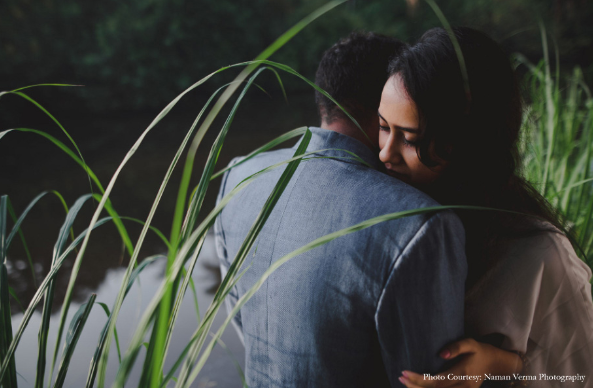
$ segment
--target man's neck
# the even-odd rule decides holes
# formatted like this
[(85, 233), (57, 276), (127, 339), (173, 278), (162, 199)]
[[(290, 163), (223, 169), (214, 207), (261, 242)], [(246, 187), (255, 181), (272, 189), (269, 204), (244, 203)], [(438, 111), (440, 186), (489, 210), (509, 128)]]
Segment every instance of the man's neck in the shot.
[[(373, 144), (372, 140), (373, 136), (365, 136), (365, 133), (351, 121), (342, 119), (337, 119), (328, 124), (325, 120), (322, 120), (320, 127), (323, 129), (334, 131), (339, 133), (353, 138), (359, 141), (364, 144), (373, 151), (376, 151), (378, 147), (378, 144)], [(363, 129), (366, 127), (361, 123), (360, 123)]]

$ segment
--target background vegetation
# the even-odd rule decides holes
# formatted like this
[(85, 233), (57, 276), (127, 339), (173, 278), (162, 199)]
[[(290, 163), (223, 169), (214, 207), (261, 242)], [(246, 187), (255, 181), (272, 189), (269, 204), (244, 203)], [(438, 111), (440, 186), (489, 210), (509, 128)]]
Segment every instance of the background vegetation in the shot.
[[(4, 0), (0, 5), (0, 83), (5, 91), (25, 85), (51, 81), (87, 85), (84, 89), (68, 91), (83, 97), (61, 100), (67, 106), (82, 104), (92, 110), (114, 110), (160, 108), (197, 79), (222, 66), (252, 58), (298, 20), (324, 4), (324, 0), (241, 0), (229, 1), (139, 0), (87, 2), (76, 0)], [(508, 48), (509, 52), (520, 52), (536, 62), (543, 57), (538, 27), (538, 17), (542, 18), (551, 36), (555, 38), (563, 68), (570, 69), (576, 64), (581, 65), (588, 82), (592, 76), (593, 53), (589, 49), (593, 43), (593, 2), (586, 0), (447, 0), (437, 2), (452, 24), (473, 26), (490, 34)], [(353, 0), (312, 25), (274, 56), (274, 60), (287, 64), (311, 79), (322, 52), (342, 36), (355, 29), (378, 31), (408, 41), (416, 39), (427, 29), (440, 24), (427, 3), (419, 0)], [(303, 84), (288, 80), (288, 91), (303, 90)], [(207, 96), (213, 91), (213, 87), (206, 87), (202, 92)]]

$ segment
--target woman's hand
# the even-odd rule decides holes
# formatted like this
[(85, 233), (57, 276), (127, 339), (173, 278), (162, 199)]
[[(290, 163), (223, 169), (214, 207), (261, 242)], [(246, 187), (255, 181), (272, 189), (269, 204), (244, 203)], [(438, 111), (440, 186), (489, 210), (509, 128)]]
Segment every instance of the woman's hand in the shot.
[(477, 388), (483, 383), (485, 374), (497, 376), (510, 376), (514, 373), (519, 373), (523, 367), (523, 363), (519, 355), (488, 344), (482, 343), (472, 339), (464, 339), (451, 344), (441, 351), (440, 356), (447, 360), (459, 357), (459, 361), (447, 371), (428, 377), (409, 371), (403, 371), (399, 381), (407, 387), (412, 388), (429, 387), (433, 388), (452, 387)]

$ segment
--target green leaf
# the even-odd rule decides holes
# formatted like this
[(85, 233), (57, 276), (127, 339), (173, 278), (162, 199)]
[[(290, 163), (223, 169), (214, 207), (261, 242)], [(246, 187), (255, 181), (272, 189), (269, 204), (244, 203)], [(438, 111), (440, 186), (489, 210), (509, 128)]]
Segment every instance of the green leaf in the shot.
[[(0, 367), (0, 381), (5, 377), (10, 367), (10, 359), (12, 358), (25, 329), (28, 324), (30, 319), (33, 314), (36, 307), (40, 302), (51, 281), (52, 281), (68, 254), (74, 250), (88, 234), (89, 228), (80, 234), (64, 251), (60, 257), (56, 261), (55, 266), (52, 267), (46, 277), (42, 282), (32, 298), (32, 299), (24, 313), (22, 320), (8, 348), (6, 355), (2, 360)], [(93, 228), (101, 226), (112, 219), (108, 217), (97, 221), (93, 226)]]
[(5, 366), (4, 373), (0, 374), (0, 384), (5, 387), (13, 387), (17, 388), (17, 375), (14, 354), (10, 353), (9, 345), (13, 340), (10, 301), (10, 295), (7, 270), (6, 265), (7, 260), (6, 255), (7, 250), (6, 241), (6, 229), (7, 207), (8, 197), (5, 195), (0, 197), (0, 358)]
[(62, 387), (68, 370), (69, 364), (82, 331), (90, 313), (96, 298), (96, 294), (92, 294), (88, 302), (82, 305), (73, 317), (66, 337), (66, 341), (61, 363), (54, 388), (60, 388)]

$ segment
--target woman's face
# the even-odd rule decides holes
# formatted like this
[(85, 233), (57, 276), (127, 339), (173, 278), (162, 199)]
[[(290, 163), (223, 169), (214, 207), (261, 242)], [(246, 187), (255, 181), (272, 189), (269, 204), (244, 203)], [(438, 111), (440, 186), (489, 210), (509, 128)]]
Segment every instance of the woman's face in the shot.
[(399, 74), (395, 74), (385, 83), (378, 112), (379, 118), (379, 146), (381, 150), (379, 156), (380, 160), (385, 164), (388, 174), (417, 188), (423, 189), (430, 185), (440, 174), (444, 168), (444, 164), (431, 168), (425, 166), (418, 157), (416, 146), (420, 139), (418, 111), (415, 104), (408, 96), (401, 78)]

